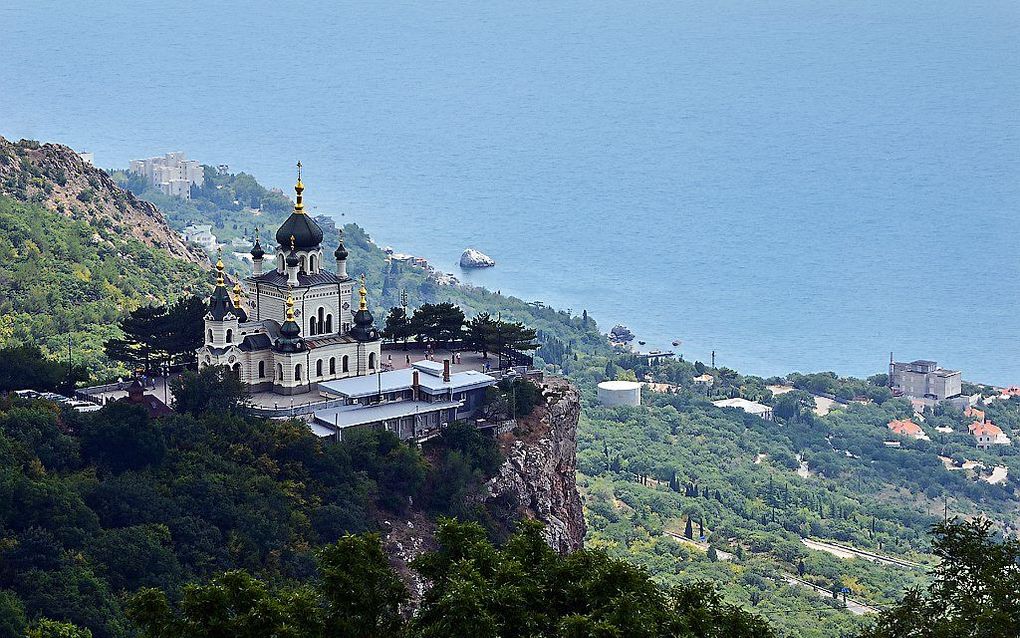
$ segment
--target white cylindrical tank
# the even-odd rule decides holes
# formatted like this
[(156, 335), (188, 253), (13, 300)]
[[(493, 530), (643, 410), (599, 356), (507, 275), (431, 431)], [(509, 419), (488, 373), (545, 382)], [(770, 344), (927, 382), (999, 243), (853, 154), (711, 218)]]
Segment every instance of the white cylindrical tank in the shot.
[(606, 381), (599, 384), (597, 391), (600, 402), (605, 406), (614, 406), (618, 405), (639, 406), (641, 403), (641, 383), (629, 381)]

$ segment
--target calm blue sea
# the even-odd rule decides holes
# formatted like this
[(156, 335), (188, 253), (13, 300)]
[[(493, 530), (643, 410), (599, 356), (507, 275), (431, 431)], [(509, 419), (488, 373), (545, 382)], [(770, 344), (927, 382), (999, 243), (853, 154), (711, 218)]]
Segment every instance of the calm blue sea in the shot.
[(761, 374), (827, 369), (861, 375), (882, 371), (889, 356), (935, 359), (974, 380), (1020, 383), (1020, 5), (1014, 0), (764, 0), (379, 2), (35, 0), (0, 3), (0, 135), (58, 141), (95, 152), (99, 166), (124, 166), (133, 158), (181, 149), (200, 161), (253, 172), (262, 183), (289, 187), (298, 158), (306, 165), (306, 198), (316, 210), (365, 225), (379, 243), (427, 257), (452, 272), (462, 249), (473, 246), (496, 258), (498, 268), (463, 276), (470, 282), (594, 315), (605, 328), (623, 321), (653, 348), (681, 338), (684, 354)]

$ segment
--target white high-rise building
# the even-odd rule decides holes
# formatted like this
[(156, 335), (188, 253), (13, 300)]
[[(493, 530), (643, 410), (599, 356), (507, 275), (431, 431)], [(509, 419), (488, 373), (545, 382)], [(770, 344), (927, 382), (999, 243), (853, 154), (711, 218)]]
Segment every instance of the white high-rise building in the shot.
[(166, 154), (162, 157), (156, 157), (130, 161), (129, 170), (147, 178), (151, 184), (167, 195), (186, 199), (190, 199), (190, 190), (192, 185), (202, 186), (204, 182), (204, 169), (197, 160), (187, 160), (184, 152), (177, 151)]

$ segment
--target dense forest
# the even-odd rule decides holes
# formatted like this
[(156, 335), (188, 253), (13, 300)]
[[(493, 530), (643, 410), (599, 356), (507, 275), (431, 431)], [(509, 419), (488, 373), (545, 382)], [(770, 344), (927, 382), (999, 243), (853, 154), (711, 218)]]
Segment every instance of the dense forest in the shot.
[(0, 626), (23, 628), (43, 616), (90, 628), (96, 638), (135, 635), (125, 614), (124, 595), (147, 586), (178, 594), (184, 584), (238, 568), (273, 583), (299, 583), (315, 574), (317, 550), (347, 534), (376, 531), (386, 517), (403, 514), (413, 505), (431, 516), (455, 516), (464, 521), (476, 521), (491, 533), (513, 525), (488, 513), (474, 495), (501, 462), (495, 441), (469, 426), (452, 426), (422, 450), (402, 443), (391, 433), (368, 431), (348, 436), (343, 443), (323, 444), (300, 422), (253, 419), (236, 408), (244, 390), (231, 374), (211, 368), (184, 376), (177, 391), (185, 398), (179, 414), (152, 420), (141, 407), (118, 401), (90, 414), (63, 411), (49, 402), (8, 397), (0, 400), (0, 586)]

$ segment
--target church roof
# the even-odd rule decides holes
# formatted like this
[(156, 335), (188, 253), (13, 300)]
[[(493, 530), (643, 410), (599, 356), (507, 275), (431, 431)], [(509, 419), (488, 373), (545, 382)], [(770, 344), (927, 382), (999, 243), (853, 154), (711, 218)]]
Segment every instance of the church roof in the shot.
[(279, 245), (284, 246), (290, 246), (292, 235), (294, 238), (294, 246), (297, 250), (316, 248), (322, 243), (323, 233), (321, 229), (308, 214), (295, 212), (290, 215), (276, 233), (276, 238)]
[[(326, 284), (335, 284), (341, 281), (335, 274), (327, 271), (321, 271), (312, 275), (298, 272), (298, 287), (312, 286)], [(283, 288), (287, 286), (288, 278), (286, 274), (282, 274), (274, 269), (266, 273), (253, 277), (254, 280), (260, 283), (264, 283)]]
[(309, 349), (313, 349), (327, 346), (354, 343), (357, 341), (349, 335), (332, 335), (330, 336), (326, 336), (307, 339), (305, 341)]
[(268, 335), (263, 333), (251, 335), (246, 335), (239, 346), (238, 346), (240, 350), (247, 352), (254, 351), (265, 350), (272, 347), (272, 341)]
[(299, 162), (298, 167), (298, 180), (295, 185), (296, 201), (293, 212), (278, 230), (276, 234), (277, 243), (281, 246), (291, 246), (297, 249), (309, 249), (318, 247), (321, 243), (323, 238), (323, 232), (313, 219), (304, 211), (303, 198), (302, 194), (304, 189), (300, 172), (301, 166)]

